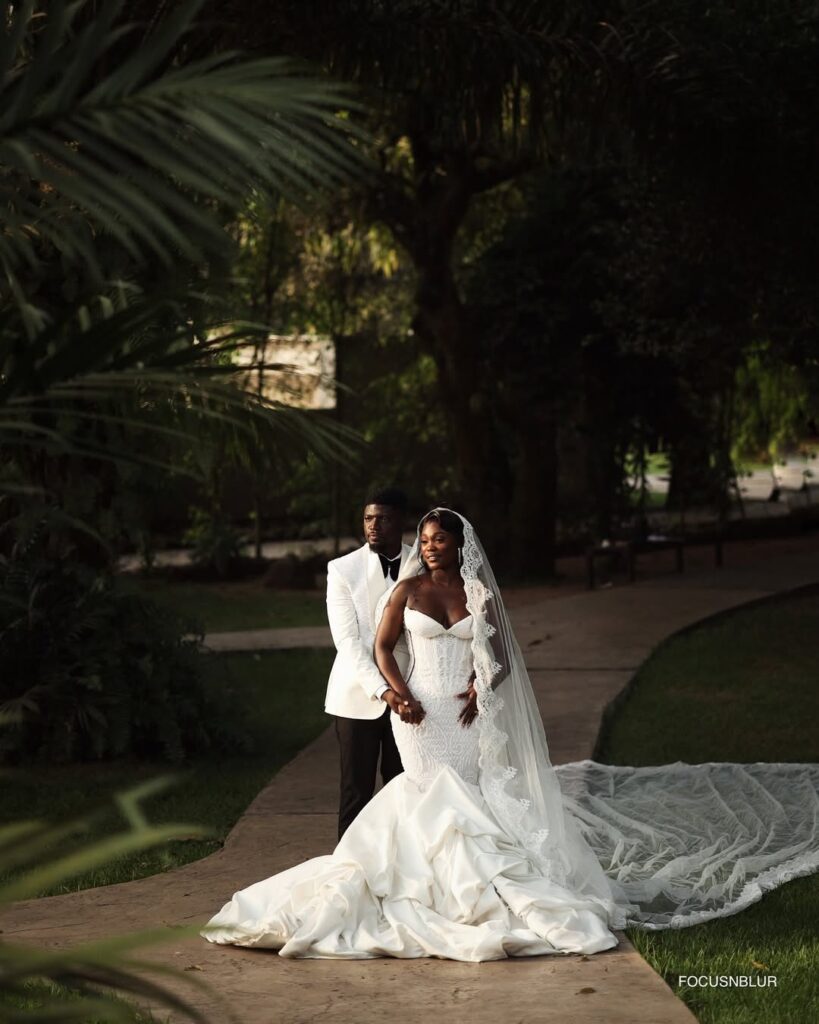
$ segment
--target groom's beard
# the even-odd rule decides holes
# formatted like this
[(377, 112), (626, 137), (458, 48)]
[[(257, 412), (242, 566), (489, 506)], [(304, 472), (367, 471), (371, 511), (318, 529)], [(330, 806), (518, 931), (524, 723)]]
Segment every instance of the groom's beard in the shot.
[(368, 547), (374, 553), (383, 555), (388, 558), (395, 558), (401, 551), (401, 543), (399, 542), (391, 548), (384, 541), (368, 542)]

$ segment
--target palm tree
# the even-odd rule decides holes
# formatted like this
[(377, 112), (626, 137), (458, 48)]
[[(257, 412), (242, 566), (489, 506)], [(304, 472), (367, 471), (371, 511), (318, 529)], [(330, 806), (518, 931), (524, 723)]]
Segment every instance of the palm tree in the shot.
[[(223, 322), (217, 288), (230, 267), (231, 245), (226, 225), (254, 193), (270, 191), (299, 201), (364, 171), (361, 142), (345, 113), (354, 105), (349, 92), (314, 76), (289, 59), (244, 59), (232, 52), (196, 58), (188, 45), (201, 1), (159, 5), (164, 14), (141, 26), (123, 21), (121, 1), (11, 0), (0, 5), (0, 499), (0, 522), (48, 506), (59, 513), (59, 470), (126, 459), (166, 469), (169, 460), (135, 451), (128, 434), (194, 442), (205, 430), (228, 429), (279, 449), (305, 442), (330, 459), (349, 451), (349, 438), (279, 403), (243, 391), (230, 381), (230, 349), (266, 326)], [(0, 996), (22, 993), (28, 979), (52, 980), (82, 998), (56, 1007), (51, 995), (42, 1011), (2, 1010), (5, 1020), (131, 1019), (129, 1007), (97, 998), (100, 989), (132, 993), (198, 1017), (185, 1002), (135, 974), (130, 951), (156, 937), (144, 936), (72, 951), (47, 952), (0, 943)], [(178, 829), (151, 829), (126, 799), (133, 832), (84, 857), (39, 868), (0, 889), (0, 901), (33, 895), (44, 884), (129, 850), (163, 841)], [(0, 829), (0, 872), (24, 864), (57, 845), (66, 830), (32, 822)]]
[[(326, 457), (337, 458), (349, 449), (349, 440), (295, 411), (229, 384), (230, 362), (221, 356), (266, 326), (223, 323), (216, 299), (233, 248), (225, 226), (254, 192), (272, 191), (302, 201), (364, 169), (359, 140), (344, 112), (354, 104), (347, 90), (308, 75), (293, 61), (274, 58), (248, 60), (231, 53), (186, 60), (185, 45), (202, 0), (173, 5), (170, 14), (147, 27), (123, 22), (117, 0), (88, 3), (5, 3), (0, 57), (0, 459), (0, 486), (19, 501), (47, 488), (44, 465), (69, 452), (95, 458), (139, 458), (138, 452), (101, 443), (102, 424), (136, 425), (175, 437), (201, 433), (203, 421), (223, 423), (279, 447), (299, 436)], [(174, 403), (173, 426), (157, 416), (157, 406)]]

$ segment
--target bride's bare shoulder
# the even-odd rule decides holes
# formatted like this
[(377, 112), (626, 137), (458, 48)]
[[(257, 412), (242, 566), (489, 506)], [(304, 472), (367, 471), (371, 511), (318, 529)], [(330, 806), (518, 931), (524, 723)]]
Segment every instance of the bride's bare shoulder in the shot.
[(397, 582), (390, 592), (387, 601), (387, 605), (404, 605), (412, 594), (416, 591), (419, 581), (417, 577), (413, 577)]

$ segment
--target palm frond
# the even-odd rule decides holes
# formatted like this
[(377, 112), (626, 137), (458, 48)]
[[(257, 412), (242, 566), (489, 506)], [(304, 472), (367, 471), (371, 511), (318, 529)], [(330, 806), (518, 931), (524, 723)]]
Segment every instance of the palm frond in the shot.
[(135, 258), (151, 257), (169, 264), (180, 253), (192, 259), (223, 250), (226, 240), (215, 204), (238, 210), (251, 187), (279, 191), (296, 200), (363, 172), (365, 161), (361, 134), (342, 113), (357, 104), (347, 88), (305, 75), (303, 68), (287, 59), (240, 60), (236, 54), (219, 54), (167, 70), (163, 61), (192, 26), (202, 0), (185, 3), (100, 78), (101, 58), (135, 31), (135, 26), (121, 23), (118, 0), (102, 0), (81, 32), (70, 30), (78, 8), (86, 6), (55, 0), (44, 17), (33, 20), (31, 3), (13, 6), (0, 51), (0, 193), (3, 221), (0, 232), (0, 289), (15, 294), (19, 306), (27, 304), (23, 271), (35, 265), (44, 244), (97, 270), (95, 235), (109, 235)]
[[(270, 328), (260, 323), (220, 320), (211, 297), (197, 291), (142, 291), (132, 282), (112, 281), (106, 291), (67, 305), (60, 314), (22, 346), (10, 329), (0, 334), (0, 445), (8, 454), (39, 451), (52, 456), (73, 456), (196, 476), (200, 470), (194, 462), (180, 463), (178, 453), (193, 443), (205, 450), (227, 431), (261, 453), (268, 464), (277, 465), (288, 453), (309, 450), (327, 460), (353, 465), (363, 440), (357, 432), (330, 418), (287, 404), (286, 392), (276, 401), (245, 387), (249, 366), (232, 364), (231, 354), (269, 336)], [(0, 482), (0, 493), (17, 493), (34, 482), (12, 477)], [(274, 373), (298, 374), (296, 367), (264, 363), (268, 381)], [(201, 320), (195, 331), (185, 310), (198, 307)]]
[[(154, 963), (135, 956), (162, 943), (198, 934), (197, 927), (156, 929), (97, 940), (65, 949), (45, 949), (4, 941), (0, 946), (0, 993), (4, 998), (3, 1019), (23, 1022), (84, 1020), (117, 1021), (133, 1021), (140, 1015), (136, 1003), (110, 999), (110, 995), (129, 996), (146, 1005), (161, 1006), (201, 1024), (206, 1024), (207, 1016), (183, 996), (153, 977), (168, 979), (207, 994), (209, 1004), (218, 1003), (218, 996), (202, 981), (160, 963)], [(207, 834), (203, 830), (184, 825), (151, 826), (139, 806), (139, 800), (169, 784), (169, 778), (154, 780), (119, 796), (119, 802), (129, 824), (126, 831), (30, 869), (0, 888), (0, 903), (35, 895), (43, 886), (64, 880), (125, 853), (139, 851), (176, 837)], [(88, 827), (89, 817), (54, 826), (43, 822), (22, 822), (0, 829), (0, 871), (15, 870), (19, 865), (39, 861), (63, 843), (68, 836)], [(15, 1010), (8, 998), (28, 998), (31, 984), (38, 985), (36, 995), (44, 1004), (36, 1009)], [(73, 997), (66, 1002), (66, 991)]]

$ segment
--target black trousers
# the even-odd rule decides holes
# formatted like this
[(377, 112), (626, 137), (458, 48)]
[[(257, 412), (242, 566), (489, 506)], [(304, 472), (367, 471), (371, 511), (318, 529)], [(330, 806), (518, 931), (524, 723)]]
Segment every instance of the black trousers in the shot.
[(399, 753), (395, 743), (390, 722), (391, 710), (386, 706), (384, 713), (376, 720), (366, 720), (335, 717), (335, 727), (340, 749), (340, 796), (338, 834), (340, 839), (353, 820), (374, 794), (379, 760), (381, 776), (384, 784), (403, 771)]

